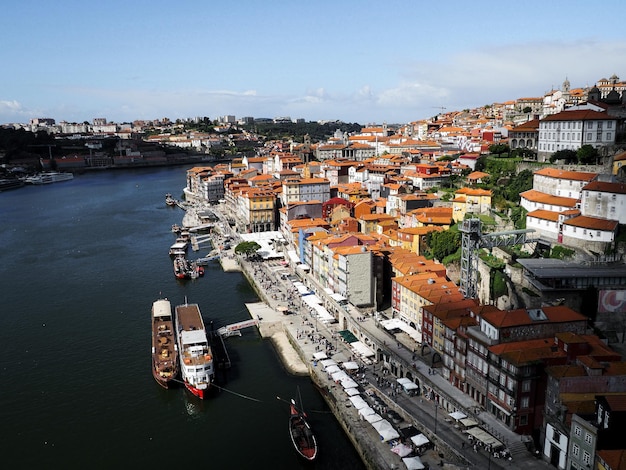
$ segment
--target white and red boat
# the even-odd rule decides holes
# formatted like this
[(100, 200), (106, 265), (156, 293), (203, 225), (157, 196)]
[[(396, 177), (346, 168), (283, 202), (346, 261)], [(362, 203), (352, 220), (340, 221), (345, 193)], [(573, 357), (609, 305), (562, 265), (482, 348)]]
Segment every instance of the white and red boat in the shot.
[(302, 410), (298, 408), (294, 399), (292, 399), (290, 405), (289, 430), (290, 436), (294, 447), (300, 456), (309, 461), (313, 461), (317, 457), (318, 449), (317, 441), (307, 420), (306, 415)]
[(208, 340), (202, 316), (198, 304), (186, 304), (175, 307), (175, 314), (177, 333), (177, 339), (180, 361), (181, 376), (185, 386), (191, 393), (202, 399), (206, 398), (214, 378), (214, 362), (212, 350)]
[(169, 300), (165, 299), (160, 299), (153, 302), (151, 315), (152, 319), (152, 372), (155, 379), (159, 384), (165, 388), (169, 388), (171, 381), (175, 379), (178, 372), (178, 349), (176, 343), (171, 306)]

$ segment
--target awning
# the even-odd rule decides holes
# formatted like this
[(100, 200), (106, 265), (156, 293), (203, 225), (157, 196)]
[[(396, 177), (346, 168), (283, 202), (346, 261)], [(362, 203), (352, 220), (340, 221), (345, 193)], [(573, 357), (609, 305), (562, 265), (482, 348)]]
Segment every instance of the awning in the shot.
[(419, 389), (419, 386), (407, 378), (403, 377), (404, 378), (398, 378), (397, 381), (406, 391), (414, 390)]
[(348, 343), (358, 342), (358, 339), (351, 331), (347, 330), (343, 330), (338, 332), (343, 339)]
[(393, 452), (400, 456), (400, 457), (404, 457), (408, 455), (412, 452), (412, 448), (411, 447), (401, 443), (397, 444), (391, 448), (391, 452)]
[(321, 365), (325, 368), (330, 366), (337, 365), (337, 363), (332, 359), (324, 359), (320, 361)]
[(427, 437), (423, 434), (420, 433), (419, 435), (413, 436), (410, 437), (411, 440), (416, 447), (420, 447), (430, 442)]
[(333, 293), (329, 295), (332, 299), (339, 303), (346, 301), (348, 300), (343, 296), (337, 293)]
[(504, 447), (502, 443), (490, 434), (483, 430), (477, 427), (466, 430), (468, 435), (472, 436), (483, 443), (485, 445), (491, 446), (495, 450), (500, 449), (498, 448)]
[(491, 403), (498, 409), (503, 412), (506, 416), (510, 416), (511, 415), (510, 411), (509, 411), (503, 407), (496, 403), (492, 401)]
[(364, 416), (371, 415), (369, 414), (374, 414), (375, 412), (371, 407), (367, 406), (358, 410), (359, 414), (359, 415)]
[(338, 382), (342, 381), (344, 379), (349, 378), (349, 377), (345, 371), (340, 370), (340, 371), (333, 373), (331, 376), (333, 380), (333, 381)]
[(396, 318), (392, 318), (394, 319), (382, 320), (380, 323), (385, 329), (390, 330), (399, 329), (410, 336), (413, 339), (418, 342), (421, 342), (423, 336), (417, 330), (401, 320)]
[(379, 414), (375, 413), (374, 414), (370, 414), (363, 417), (367, 421), (371, 424), (375, 423), (382, 420), (383, 419)]
[(467, 417), (464, 413), (457, 411), (454, 412), (449, 414), (449, 416), (455, 420), (459, 420), (463, 419)]
[(402, 460), (408, 470), (420, 470), (425, 469), (425, 467), (421, 460), (419, 456), (416, 456), (412, 457), (406, 457), (402, 458)]
[(467, 418), (459, 420), (459, 423), (466, 428), (470, 428), (476, 426), (478, 426), (479, 423), (474, 420), (470, 418)]
[(372, 424), (372, 425), (376, 430), (380, 436), (382, 441), (386, 442), (390, 440), (399, 438), (400, 437), (398, 433), (388, 421), (384, 419), (379, 421)]
[(348, 377), (341, 380), (342, 387), (345, 389), (353, 388), (358, 387), (358, 385), (355, 381)]
[(344, 390), (348, 396), (352, 396), (357, 395), (360, 393), (356, 387), (351, 387), (353, 388), (345, 388)]
[(300, 260), (296, 251), (291, 250), (286, 252), (289, 258), (292, 263), (297, 264), (301, 261)]
[(355, 408), (358, 410), (362, 408), (367, 407), (368, 405), (363, 398), (359, 395), (354, 395), (349, 398)]
[(347, 370), (358, 370), (359, 367), (357, 363), (353, 361), (347, 361), (342, 364), (343, 368)]
[(342, 370), (336, 365), (332, 365), (327, 367), (326, 366), (325, 371), (329, 374), (333, 374)]
[[(316, 360), (324, 360), (328, 359), (328, 358), (325, 352), (321, 351), (322, 352), (317, 352), (313, 354), (313, 358)], [(321, 363), (324, 365), (325, 365), (323, 362)]]
[(375, 355), (376, 354), (363, 343), (359, 341), (357, 341), (355, 342), (350, 343), (350, 345), (354, 350), (356, 353), (363, 357), (371, 357)]

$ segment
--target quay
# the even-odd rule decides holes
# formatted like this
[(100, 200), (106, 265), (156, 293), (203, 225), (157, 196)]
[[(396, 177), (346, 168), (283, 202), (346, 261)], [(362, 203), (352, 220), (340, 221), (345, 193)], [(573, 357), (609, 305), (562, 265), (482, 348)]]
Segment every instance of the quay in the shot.
[[(272, 341), (286, 370), (293, 374), (308, 375), (319, 390), (338, 421), (361, 456), (364, 464), (368, 469), (401, 469), (406, 467), (402, 459), (392, 451), (390, 446), (359, 412), (340, 384), (335, 381), (316, 358), (324, 352), (338, 364), (358, 361), (360, 368), (355, 376), (362, 395), (375, 394), (383, 404), (385, 410), (393, 410), (401, 420), (393, 426), (399, 429), (417, 429), (433, 446), (419, 454), (426, 469), (438, 466), (448, 469), (550, 469), (549, 465), (529, 452), (520, 436), (500, 425), (493, 416), (481, 409), (473, 400), (428, 367), (424, 358), (402, 342), (400, 335), (394, 337), (381, 326), (375, 315), (360, 311), (350, 305), (334, 304), (339, 323), (327, 324), (318, 319), (294, 287), (292, 279), (300, 280), (319, 297), (330, 300), (324, 289), (304, 272), (291, 269), (289, 279), (281, 274), (290, 269), (278, 261), (253, 261), (233, 253), (240, 236), (225, 223), (218, 236), (233, 239), (232, 247), (219, 253), (223, 271), (242, 272), (262, 301), (246, 305), (251, 318), (258, 321), (260, 335)], [(497, 458), (491, 453), (470, 444), (469, 433), (463, 432), (451, 415), (456, 413), (463, 414), (480, 425), (484, 432), (507, 446), (510, 458)], [(348, 329), (357, 332), (375, 352), (374, 360), (361, 357), (341, 335)], [(420, 393), (408, 396), (396, 383), (396, 377), (412, 377)], [(186, 217), (193, 217), (193, 211), (188, 209)], [(225, 216), (215, 212), (221, 220), (226, 220)]]

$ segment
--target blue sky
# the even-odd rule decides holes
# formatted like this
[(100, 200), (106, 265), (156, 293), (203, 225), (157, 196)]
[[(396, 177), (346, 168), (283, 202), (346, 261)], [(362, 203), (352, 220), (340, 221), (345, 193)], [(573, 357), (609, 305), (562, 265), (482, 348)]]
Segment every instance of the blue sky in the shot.
[(598, 4), (575, 0), (509, 2), (448, 0), (442, 2), (410, 1), (272, 0), (209, 1), (67, 0), (54, 2), (33, 0), (3, 4), (0, 20), (0, 123), (25, 122), (37, 116), (78, 123), (100, 117), (119, 122), (140, 119), (235, 116), (303, 118), (307, 120), (339, 120), (362, 123), (404, 123), (436, 115), (441, 106), (454, 111), (522, 97), (540, 96), (568, 78), (573, 87), (593, 85), (598, 79), (616, 74), (626, 81), (626, 32), (623, 27), (624, 10), (622, 0), (606, 0)]

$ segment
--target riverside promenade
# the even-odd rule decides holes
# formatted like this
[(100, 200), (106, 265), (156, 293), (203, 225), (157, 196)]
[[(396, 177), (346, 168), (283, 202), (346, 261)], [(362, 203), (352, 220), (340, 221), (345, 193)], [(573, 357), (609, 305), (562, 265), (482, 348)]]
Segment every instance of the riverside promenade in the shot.
[[(427, 365), (408, 348), (394, 339), (378, 325), (374, 318), (348, 305), (341, 315), (348, 316), (352, 325), (357, 325), (385, 352), (412, 369), (414, 375), (423, 386), (437, 392), (436, 400), (426, 395), (411, 397), (397, 390), (394, 378), (376, 362), (372, 364), (361, 363), (359, 384), (362, 391), (371, 390), (384, 400), (388, 408), (397, 412), (403, 420), (395, 425), (397, 429), (413, 426), (430, 439), (435, 446), (421, 455), (422, 462), (429, 467), (439, 466), (450, 469), (496, 469), (503, 468), (547, 469), (551, 467), (527, 451), (519, 436), (503, 427), (492, 416), (478, 408), (472, 399), (453, 387), (440, 375), (432, 374)], [(397, 469), (406, 468), (400, 457), (390, 451), (390, 444), (381, 441), (380, 436), (352, 405), (340, 384), (336, 384), (313, 358), (314, 354), (324, 351), (338, 363), (359, 359), (339, 334), (337, 325), (327, 325), (317, 320), (302, 301), (290, 280), (279, 274), (289, 270), (278, 261), (252, 261), (234, 254), (232, 247), (222, 253), (221, 261), (224, 271), (241, 271), (255, 289), (262, 302), (246, 304), (251, 317), (258, 320), (260, 334), (272, 341), (286, 369), (292, 374), (309, 375), (317, 386), (369, 469)], [(449, 418), (447, 413), (461, 409), (505, 443), (511, 451), (512, 459), (496, 459), (489, 453), (481, 449), (473, 449), (467, 438)], [(225, 223), (218, 237), (234, 239), (232, 245), (236, 246), (238, 235)], [(324, 296), (323, 288), (302, 273), (304, 282), (320, 296)], [(286, 315), (281, 312), (287, 308), (294, 313)], [(195, 225), (188, 220), (184, 220), (184, 225)]]

